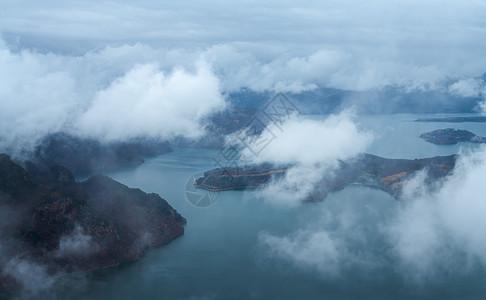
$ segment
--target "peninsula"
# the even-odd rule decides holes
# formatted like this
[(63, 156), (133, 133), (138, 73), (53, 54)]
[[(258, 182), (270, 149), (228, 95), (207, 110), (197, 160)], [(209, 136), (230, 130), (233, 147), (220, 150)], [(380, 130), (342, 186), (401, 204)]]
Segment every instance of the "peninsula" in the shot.
[[(315, 190), (305, 200), (323, 200), (329, 192), (340, 190), (352, 183), (362, 184), (383, 190), (397, 198), (401, 197), (402, 187), (422, 169), (426, 174), (425, 182), (429, 184), (447, 176), (455, 166), (456, 155), (409, 160), (405, 159), (388, 159), (369, 154), (363, 154), (350, 161), (342, 161), (337, 169), (333, 170), (332, 174), (323, 177), (315, 186)], [(277, 180), (286, 174), (291, 166), (276, 166), (269, 164), (263, 164), (243, 167), (218, 168), (205, 172), (203, 177), (196, 179), (195, 187), (213, 191), (252, 189), (261, 187), (273, 180)]]

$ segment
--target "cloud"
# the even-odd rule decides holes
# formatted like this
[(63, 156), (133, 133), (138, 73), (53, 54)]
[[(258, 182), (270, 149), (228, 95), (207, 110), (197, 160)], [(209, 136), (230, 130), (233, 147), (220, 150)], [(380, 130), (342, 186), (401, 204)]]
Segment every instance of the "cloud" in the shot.
[[(290, 92), (309, 90), (322, 86), (355, 90), (378, 89), (388, 85), (404, 87), (408, 89), (435, 89), (441, 82), (450, 78), (471, 78), (483, 74), (486, 69), (486, 45), (483, 41), (486, 15), (483, 2), (477, 1), (395, 1), (373, 0), (365, 4), (354, 1), (309, 1), (304, 4), (293, 1), (267, 1), (263, 3), (252, 1), (216, 2), (205, 0), (190, 5), (149, 0), (134, 3), (127, 1), (46, 1), (41, 5), (31, 1), (9, 1), (2, 5), (1, 32), (11, 49), (35, 49), (42, 53), (52, 52), (67, 55), (83, 56), (94, 49), (115, 48), (142, 44), (152, 49), (163, 49), (183, 53), (186, 57), (179, 56), (178, 63), (194, 62), (194, 56), (203, 55), (215, 69), (224, 90), (233, 91), (245, 86), (257, 90), (274, 90)], [(145, 53), (150, 57), (156, 51), (150, 50), (141, 54), (133, 54), (143, 62)], [(156, 60), (163, 64), (174, 62), (161, 54)], [(118, 67), (112, 64), (109, 69)]]
[(98, 251), (100, 246), (92, 240), (91, 236), (84, 234), (83, 228), (77, 225), (71, 234), (72, 235), (62, 236), (59, 243), (59, 248), (56, 252), (56, 256), (62, 257), (77, 256), (88, 256)]
[[(13, 154), (32, 149), (46, 134), (64, 131), (77, 135), (93, 137), (103, 141), (121, 141), (139, 137), (167, 139), (180, 135), (190, 138), (199, 137), (203, 132), (203, 121), (211, 114), (224, 108), (226, 104), (221, 92), (219, 79), (214, 76), (210, 67), (199, 59), (188, 62), (185, 67), (177, 63), (180, 53), (154, 49), (141, 45), (104, 48), (100, 51), (89, 52), (81, 56), (43, 54), (26, 50), (16, 53), (8, 49), (4, 44), (0, 42), (0, 62), (2, 66), (0, 74), (0, 150)], [(170, 64), (158, 63), (156, 58), (160, 55), (159, 60), (168, 59), (177, 61)]]
[(73, 90), (76, 84), (74, 79), (64, 71), (51, 65), (57, 63), (57, 58), (47, 55), (37, 55), (27, 51), (14, 55), (0, 42), (0, 63), (2, 67), (0, 71), (0, 142), (1, 148), (20, 146), (19, 144), (29, 143), (40, 138), (45, 134), (52, 131), (59, 131), (67, 120), (72, 117), (70, 113), (76, 106), (77, 95)]
[(272, 233), (262, 232), (259, 237), (259, 244), (263, 250), (262, 254), (271, 258), (288, 262), (300, 269), (319, 273), (326, 279), (335, 279), (346, 274), (358, 273), (379, 275), (371, 271), (380, 270), (389, 277), (397, 278), (407, 285), (419, 286), (434, 283), (442, 283), (450, 279), (455, 280), (476, 274), (475, 271), (486, 269), (486, 239), (484, 235), (486, 224), (484, 217), (486, 206), (484, 185), (482, 179), (486, 174), (486, 147), (481, 150), (462, 154), (452, 175), (437, 184), (436, 189), (425, 188), (424, 175), (420, 173), (406, 185), (402, 201), (395, 202), (391, 197), (380, 197), (380, 191), (370, 192), (369, 188), (340, 193), (337, 197), (330, 197), (318, 207), (321, 217), (312, 219), (303, 227), (287, 235), (280, 236)]
[(334, 277), (338, 276), (340, 272), (340, 267), (345, 254), (341, 251), (345, 250), (339, 239), (335, 239), (327, 231), (311, 232), (306, 232), (298, 231), (290, 236), (280, 237), (273, 236), (267, 233), (261, 233), (259, 236), (259, 242), (268, 247), (270, 252), (269, 255), (276, 256), (294, 263), (306, 267), (314, 267), (327, 276)]
[(484, 89), (486, 89), (486, 87), (483, 81), (484, 80), (478, 79), (469, 78), (467, 79), (462, 79), (449, 86), (449, 92), (450, 92), (456, 95), (464, 97), (478, 97), (482, 94)]
[(85, 274), (80, 272), (71, 274), (59, 273), (51, 274), (47, 266), (40, 264), (18, 257), (8, 259), (0, 271), (2, 275), (5, 275), (17, 281), (20, 285), (21, 289), (16, 289), (11, 293), (12, 299), (70, 299), (77, 296), (82, 292), (86, 290), (88, 282)]
[(295, 205), (309, 196), (315, 189), (315, 185), (326, 175), (330, 175), (338, 165), (340, 161), (348, 160), (363, 152), (371, 142), (373, 138), (372, 133), (361, 130), (352, 120), (353, 114), (349, 110), (337, 115), (332, 115), (324, 120), (316, 120), (300, 116), (294, 116), (284, 122), (281, 127), (277, 129), (271, 122), (266, 130), (271, 130), (275, 136), (257, 156), (253, 154), (252, 149), (259, 149), (259, 145), (266, 144), (268, 136), (263, 132), (260, 137), (253, 140), (242, 152), (245, 157), (253, 158), (251, 163), (262, 163), (267, 162), (279, 165), (292, 165), (290, 169), (282, 178), (271, 182), (260, 192), (260, 196), (269, 201), (287, 205)]
[[(281, 129), (276, 129), (272, 124), (266, 129), (274, 131), (276, 137), (255, 158), (255, 163), (266, 162), (281, 164), (299, 163), (305, 165), (313, 165), (317, 163), (333, 165), (337, 164), (339, 160), (344, 160), (363, 152), (373, 139), (371, 133), (360, 130), (359, 126), (352, 121), (354, 116), (352, 111), (345, 111), (338, 115), (331, 115), (324, 120), (314, 119), (302, 116), (291, 117), (282, 124)], [(246, 156), (252, 156), (249, 149), (255, 148), (264, 141), (265, 135), (259, 139), (255, 139), (245, 151)]]
[(48, 274), (46, 267), (17, 258), (13, 258), (7, 262), (3, 268), (3, 273), (6, 275), (11, 277), (20, 283), (25, 290), (31, 294), (35, 294), (49, 290), (53, 285), (55, 283), (56, 279)]
[(398, 86), (410, 90), (426, 90), (439, 88), (446, 75), (442, 67), (431, 64), (422, 65), (393, 60), (395, 58), (373, 57), (367, 56), (353, 49), (326, 47), (300, 55), (288, 55), (277, 54), (267, 61), (260, 58), (253, 52), (234, 45), (216, 45), (206, 50), (203, 55), (213, 66), (222, 79), (224, 88), (231, 91), (239, 90), (242, 86), (257, 91), (273, 90), (283, 92), (297, 93), (305, 91), (311, 91), (319, 87), (328, 87), (356, 91), (363, 91), (373, 89), (381, 89), (387, 86)]
[[(327, 87), (358, 91), (383, 88), (387, 86), (401, 87), (408, 91), (442, 89), (446, 79), (459, 78), (457, 82), (447, 87), (451, 93), (462, 96), (477, 95), (477, 77), (486, 71), (485, 45), (482, 41), (485, 16), (484, 4), (476, 1), (391, 1), (372, 0), (365, 5), (344, 1), (311, 1), (304, 6), (295, 2), (246, 3), (237, 1), (231, 4), (202, 2), (191, 6), (155, 1), (139, 1), (136, 5), (127, 1), (45, 1), (42, 5), (29, 1), (6, 1), (2, 7), (0, 22), (2, 41), (0, 45), (0, 150), (14, 152), (31, 147), (46, 134), (68, 129), (81, 134), (116, 140), (140, 135), (164, 138), (180, 134), (192, 137), (201, 133), (201, 114), (223, 108), (221, 94), (247, 88), (257, 91), (279, 91), (295, 93)], [(166, 110), (161, 108), (168, 100), (154, 101), (160, 95), (175, 97), (177, 104), (184, 106)]]
[(481, 179), (486, 175), (486, 149), (482, 148), (479, 152), (464, 155), (458, 162), (453, 175), (446, 180), (438, 191), (430, 193), (425, 192), (415, 193), (416, 197), (406, 200), (397, 217), (391, 225), (389, 233), (397, 254), (403, 264), (419, 278), (428, 278), (434, 275), (434, 271), (446, 268), (450, 271), (461, 273), (471, 271), (467, 268), (477, 263), (486, 268), (486, 256), (484, 252), (486, 245), (486, 239), (482, 233), (486, 228), (486, 224), (482, 213), (486, 208), (486, 202), (483, 196), (485, 192)]
[(453, 84), (449, 86), (449, 92), (456, 96), (481, 98), (483, 100), (478, 102), (476, 109), (479, 113), (486, 114), (486, 82), (483, 74), (483, 78), (472, 78), (462, 79), (457, 81)]
[(134, 68), (121, 78), (115, 80), (108, 88), (97, 93), (93, 102), (89, 109), (80, 116), (75, 128), (79, 130), (85, 135), (108, 141), (116, 141), (139, 137), (162, 138), (168, 139), (178, 136), (184, 136), (190, 138), (197, 138), (204, 133), (201, 123), (208, 115), (225, 107), (225, 102), (220, 92), (218, 79), (213, 76), (208, 66), (204, 65), (199, 66), (196, 74), (190, 74), (183, 70), (175, 70), (171, 75), (166, 75), (158, 70), (155, 65), (142, 65)]
[(320, 50), (305, 56), (284, 56), (277, 54), (268, 62), (262, 60), (256, 55), (250, 51), (243, 49), (237, 46), (224, 44), (210, 47), (203, 53), (203, 57), (214, 66), (217, 73), (222, 79), (225, 89), (231, 91), (237, 91), (243, 87), (246, 87), (256, 91), (274, 90), (276, 91), (298, 93), (303, 91), (312, 90), (318, 87), (318, 85), (331, 85), (330, 78), (335, 73), (344, 65), (348, 64), (350, 60), (349, 54), (341, 51), (324, 50)]
[[(382, 270), (387, 263), (386, 253), (383, 249), (382, 241), (379, 237), (380, 231), (380, 222), (389, 211), (388, 199), (374, 198), (377, 192), (370, 189), (363, 191), (355, 189), (350, 193), (343, 193), (336, 197), (330, 196), (323, 202), (314, 204), (313, 210), (318, 211), (317, 215), (299, 228), (287, 235), (281, 235), (268, 232), (259, 232), (258, 243), (261, 255), (267, 259), (279, 262), (283, 261), (302, 271), (315, 273), (326, 281), (338, 280), (361, 274), (369, 280), (374, 276), (372, 271)], [(372, 197), (367, 201), (357, 201), (357, 196), (364, 197)]]

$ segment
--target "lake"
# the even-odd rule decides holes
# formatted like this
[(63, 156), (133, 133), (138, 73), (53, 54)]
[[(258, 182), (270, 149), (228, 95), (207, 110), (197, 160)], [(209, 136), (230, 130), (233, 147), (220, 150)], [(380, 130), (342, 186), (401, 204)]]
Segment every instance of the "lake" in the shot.
[[(381, 191), (357, 185), (353, 185), (330, 195), (322, 202), (304, 203), (295, 207), (282, 207), (255, 197), (255, 191), (232, 191), (219, 193), (214, 205), (204, 208), (195, 207), (185, 199), (185, 185), (190, 176), (215, 167), (212, 160), (219, 149), (175, 149), (174, 152), (149, 159), (137, 168), (110, 171), (105, 174), (128, 186), (160, 194), (188, 220), (184, 235), (166, 246), (149, 249), (141, 260), (104, 270), (70, 276), (60, 280), (51, 290), (34, 298), (85, 299), (322, 299), (341, 299), (358, 298), (363, 299), (392, 298), (396, 299), (423, 298), (479, 298), (486, 293), (486, 282), (483, 269), (457, 276), (448, 276), (422, 284), (412, 281), (397, 268), (398, 262), (393, 254), (393, 247), (382, 232), (383, 228), (396, 213), (399, 203), (389, 195)], [(418, 158), (457, 153), (462, 148), (475, 148), (480, 146), (466, 143), (449, 146), (439, 146), (424, 142), (419, 136), (422, 132), (449, 127), (469, 130), (480, 136), (486, 136), (486, 125), (479, 123), (419, 123), (410, 121), (424, 115), (357, 115), (356, 120), (362, 128), (373, 132), (375, 139), (367, 152), (389, 158)], [(280, 254), (272, 252), (264, 241), (276, 237), (283, 237), (314, 230), (323, 230), (345, 242), (347, 252), (361, 261), (330, 261), (329, 266), (338, 269), (331, 272), (306, 260), (305, 256), (317, 255), (313, 252), (302, 252), (303, 258), (297, 263)], [(16, 291), (5, 296), (21, 297), (27, 295)], [(323, 116), (310, 116), (317, 119)]]

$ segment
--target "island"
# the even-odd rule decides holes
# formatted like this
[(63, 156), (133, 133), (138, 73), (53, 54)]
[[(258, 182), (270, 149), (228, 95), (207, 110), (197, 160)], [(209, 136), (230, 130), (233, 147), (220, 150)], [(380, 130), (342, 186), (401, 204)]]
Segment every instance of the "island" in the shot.
[(427, 142), (439, 145), (447, 145), (456, 144), (459, 142), (484, 143), (486, 143), (486, 138), (478, 136), (471, 132), (466, 130), (460, 130), (453, 128), (449, 128), (445, 129), (440, 129), (424, 133), (419, 136)]
[(16, 268), (30, 264), (44, 268), (49, 275), (93, 270), (117, 265), (121, 263), (139, 259), (148, 247), (167, 244), (184, 233), (185, 219), (163, 199), (157, 194), (148, 194), (138, 189), (133, 189), (103, 175), (96, 175), (83, 182), (76, 182), (73, 175), (66, 167), (52, 166), (45, 169), (27, 161), (22, 167), (5, 154), (0, 155), (0, 289), (14, 288), (23, 285)]
[[(387, 192), (396, 198), (400, 198), (404, 185), (420, 171), (425, 171), (425, 183), (429, 184), (445, 177), (453, 170), (457, 157), (456, 155), (409, 160), (405, 159), (389, 159), (369, 154), (363, 154), (349, 161), (341, 161), (338, 168), (326, 175), (316, 184), (313, 192), (309, 194), (305, 200), (314, 201), (324, 199), (328, 193), (340, 190), (349, 185), (355, 183), (373, 187)], [(253, 166), (220, 168), (204, 172), (204, 175), (195, 181), (195, 187), (212, 191), (219, 191), (253, 189), (264, 186), (273, 180), (277, 180), (287, 172), (293, 165), (277, 166), (270, 164), (251, 165)]]

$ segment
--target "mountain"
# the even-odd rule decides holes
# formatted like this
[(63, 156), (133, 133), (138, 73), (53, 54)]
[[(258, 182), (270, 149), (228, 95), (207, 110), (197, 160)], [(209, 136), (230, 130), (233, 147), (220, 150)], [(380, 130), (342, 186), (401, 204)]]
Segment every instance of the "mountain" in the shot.
[(39, 144), (35, 150), (34, 157), (37, 164), (42, 164), (47, 166), (60, 165), (64, 166), (74, 173), (97, 170), (115, 167), (134, 166), (138, 165), (144, 162), (144, 157), (154, 156), (174, 151), (167, 142), (163, 142), (152, 140), (135, 140), (128, 142), (122, 142), (102, 143), (97, 140), (88, 138), (80, 138), (64, 133), (56, 133), (45, 137)]
[[(289, 92), (284, 94), (297, 106), (302, 113), (309, 114), (321, 114), (338, 113), (350, 107), (354, 107), (358, 113), (371, 114), (412, 113), (475, 113), (479, 102), (483, 100), (482, 97), (467, 97), (451, 94), (446, 86), (437, 89), (423, 90), (409, 90), (399, 87), (389, 86), (384, 88), (361, 91), (353, 91), (331, 88), (320, 87), (313, 90), (295, 93)], [(267, 91), (258, 92), (246, 89), (227, 94), (228, 102), (235, 108), (247, 108), (260, 109), (272, 100), (275, 94)]]
[(25, 168), (15, 163), (6, 154), (0, 154), (0, 252), (0, 289), (11, 288), (21, 285), (22, 280), (15, 268), (22, 264), (41, 265), (49, 275), (105, 268), (141, 258), (147, 247), (167, 244), (184, 233), (185, 219), (163, 199), (158, 194), (148, 194), (138, 189), (132, 189), (103, 175), (96, 175), (83, 182), (75, 182), (74, 177), (68, 169), (60, 166), (53, 166), (43, 169), (31, 163), (27, 163)]

